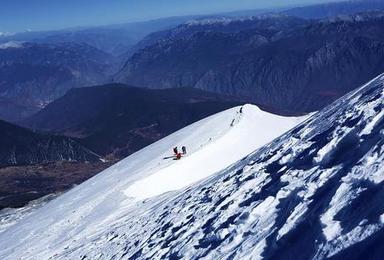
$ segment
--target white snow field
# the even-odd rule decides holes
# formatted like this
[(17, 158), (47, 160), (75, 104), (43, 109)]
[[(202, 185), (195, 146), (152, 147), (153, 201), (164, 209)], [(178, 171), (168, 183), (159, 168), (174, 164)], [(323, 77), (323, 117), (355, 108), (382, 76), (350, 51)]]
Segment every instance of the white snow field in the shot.
[[(65, 255), (68, 250), (73, 250), (75, 245), (91, 246), (90, 251), (94, 246), (91, 242), (102, 234), (110, 234), (112, 226), (127, 220), (127, 216), (133, 224), (139, 220), (132, 217), (134, 213), (143, 210), (143, 204), (159, 195), (166, 196), (190, 186), (210, 176), (218, 173), (274, 139), (306, 119), (308, 117), (283, 117), (267, 113), (252, 105), (244, 105), (217, 114), (197, 122), (149, 146), (134, 154), (73, 189), (17, 222), (13, 223), (0, 233), (0, 259), (78, 259), (85, 249), (81, 249), (76, 257)], [(177, 145), (180, 149), (184, 144), (187, 148), (188, 154), (180, 160), (172, 160), (172, 148)], [(88, 259), (111, 258), (100, 255)]]
[(0, 213), (0, 233), (2, 232), (11, 226), (17, 224), (20, 220), (21, 219), (26, 217), (32, 213), (37, 209), (40, 208), (53, 199), (59, 196), (62, 193), (58, 193), (54, 194), (50, 194), (43, 197), (30, 202), (25, 206), (20, 208), (6, 208), (1, 210)]

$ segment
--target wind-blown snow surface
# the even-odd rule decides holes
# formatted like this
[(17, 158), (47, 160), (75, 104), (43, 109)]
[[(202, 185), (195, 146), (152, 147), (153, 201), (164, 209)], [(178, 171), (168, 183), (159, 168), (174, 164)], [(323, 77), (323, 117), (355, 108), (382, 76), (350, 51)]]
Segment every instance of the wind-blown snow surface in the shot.
[[(168, 137), (138, 152), (53, 201), (0, 233), (0, 259), (57, 259), (64, 258), (71, 259), (83, 257), (90, 250), (89, 259), (102, 258), (109, 258), (114, 254), (111, 250), (107, 255), (103, 255), (104, 248), (94, 249), (94, 241), (98, 238), (103, 239), (105, 235), (109, 237), (115, 225), (126, 225), (126, 221), (138, 222), (140, 217), (135, 213), (145, 210), (149, 202), (168, 197), (193, 184), (221, 171), (258, 148), (266, 144), (304, 120), (306, 117), (297, 118), (276, 116), (262, 111), (255, 106), (247, 105), (228, 110), (200, 121), (175, 133)], [(186, 145), (189, 154), (180, 160), (164, 159), (172, 155), (172, 147)], [(153, 196), (164, 194), (158, 198)], [(123, 254), (120, 248), (118, 253)], [(78, 248), (77, 252), (72, 250)]]

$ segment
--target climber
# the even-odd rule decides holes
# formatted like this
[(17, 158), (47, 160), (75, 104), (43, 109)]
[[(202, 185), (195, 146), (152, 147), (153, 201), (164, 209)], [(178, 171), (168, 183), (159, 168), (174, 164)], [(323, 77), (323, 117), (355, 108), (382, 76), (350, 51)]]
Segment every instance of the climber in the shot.
[(178, 153), (178, 149), (177, 146), (173, 148), (173, 151), (176, 156)]
[(182, 154), (181, 153), (177, 153), (175, 159), (176, 160), (180, 160), (182, 156)]
[(184, 155), (188, 152), (187, 151), (185, 146), (182, 146), (182, 152)]

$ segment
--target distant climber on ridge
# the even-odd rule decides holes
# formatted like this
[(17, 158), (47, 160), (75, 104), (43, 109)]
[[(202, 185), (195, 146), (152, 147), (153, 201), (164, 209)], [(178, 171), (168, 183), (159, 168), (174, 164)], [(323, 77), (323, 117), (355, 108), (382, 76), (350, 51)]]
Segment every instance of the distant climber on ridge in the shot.
[(178, 153), (178, 149), (177, 146), (173, 148), (173, 151), (176, 156)]
[(185, 146), (182, 146), (182, 152), (184, 155), (188, 152), (187, 151)]

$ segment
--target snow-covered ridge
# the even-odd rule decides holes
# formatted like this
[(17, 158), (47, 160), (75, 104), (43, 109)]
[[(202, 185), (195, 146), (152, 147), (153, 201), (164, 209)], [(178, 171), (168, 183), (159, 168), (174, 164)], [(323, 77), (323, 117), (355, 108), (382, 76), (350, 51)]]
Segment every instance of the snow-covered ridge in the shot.
[(185, 25), (189, 26), (208, 25), (217, 25), (215, 24), (227, 25), (235, 21), (241, 22), (245, 21), (252, 20), (252, 17), (233, 18), (227, 17), (220, 17), (218, 18), (209, 18), (192, 20), (185, 22)]
[(184, 23), (184, 25), (191, 26), (195, 26), (216, 25), (225, 25), (223, 26), (230, 24), (234, 22), (238, 22), (255, 21), (262, 20), (270, 18), (273, 18), (288, 17), (288, 16), (281, 14), (276, 13), (276, 14), (272, 13), (271, 14), (267, 14), (254, 16), (231, 17), (225, 17), (207, 18), (191, 20)]
[[(243, 107), (234, 109), (229, 113), (223, 113), (222, 116), (228, 117), (223, 122), (221, 116), (217, 116), (217, 120), (211, 119), (209, 123), (212, 124), (212, 127), (205, 127), (196, 134), (196, 132), (185, 133), (183, 140), (190, 149), (191, 154), (179, 162), (168, 167), (159, 170), (154, 174), (146, 178), (141, 179), (132, 185), (124, 192), (126, 196), (142, 199), (161, 194), (165, 192), (180, 189), (220, 171), (247, 155), (256, 149), (268, 143), (281, 134), (295, 126), (305, 118), (290, 118), (282, 117), (263, 112), (255, 106), (246, 105)], [(178, 144), (180, 148), (183, 144), (180, 140)], [(254, 136), (252, 139), (250, 133)]]
[(23, 43), (21, 42), (13, 41), (9, 41), (11, 42), (5, 42), (7, 43), (0, 44), (0, 49), (18, 48), (22, 48), (23, 47)]
[[(267, 143), (304, 120), (307, 117), (297, 118), (287, 118), (266, 113), (251, 104), (231, 109), (207, 118), (189, 126), (136, 153), (75, 188), (19, 222), (0, 234), (0, 259), (27, 258), (31, 256), (35, 259), (44, 259), (65, 257), (60, 253), (73, 246), (76, 240), (86, 244), (97, 234), (109, 233), (112, 225), (119, 223), (132, 213), (142, 209), (142, 203), (147, 200), (152, 200), (154, 196), (170, 194), (189, 186), (222, 170), (246, 156), (251, 152)], [(178, 161), (168, 157), (172, 156), (172, 147), (186, 145), (188, 152), (187, 156)], [(12, 234), (13, 239), (2, 239)]]

